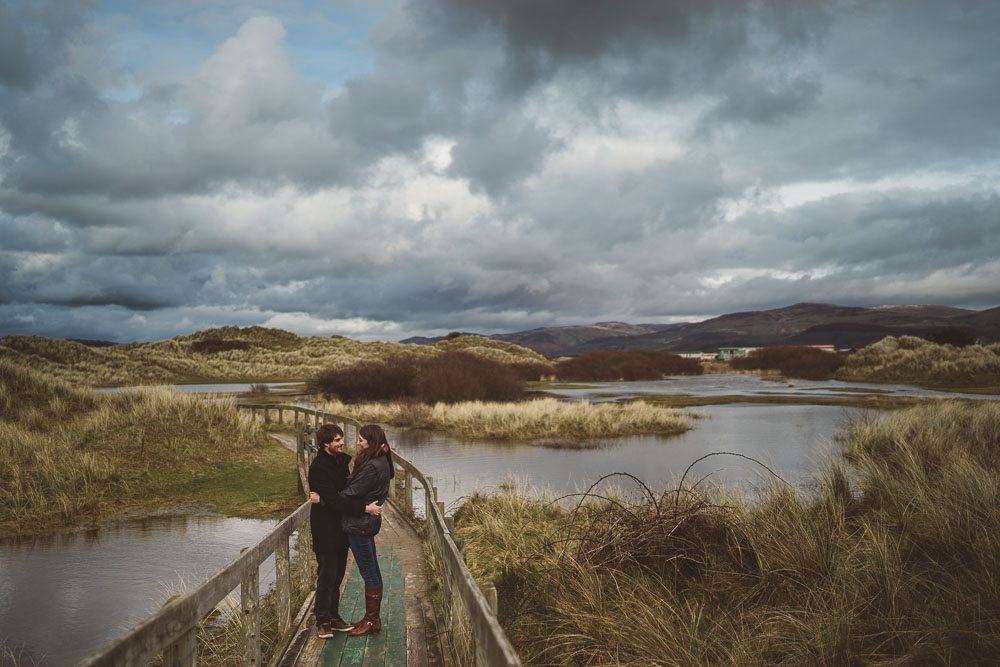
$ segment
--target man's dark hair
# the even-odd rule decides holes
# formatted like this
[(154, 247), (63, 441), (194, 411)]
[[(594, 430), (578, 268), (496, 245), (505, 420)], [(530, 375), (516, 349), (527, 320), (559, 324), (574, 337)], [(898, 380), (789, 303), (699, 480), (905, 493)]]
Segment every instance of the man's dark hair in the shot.
[(335, 436), (342, 436), (345, 434), (339, 425), (326, 423), (319, 427), (316, 434), (317, 443), (320, 445), (328, 444), (334, 440)]

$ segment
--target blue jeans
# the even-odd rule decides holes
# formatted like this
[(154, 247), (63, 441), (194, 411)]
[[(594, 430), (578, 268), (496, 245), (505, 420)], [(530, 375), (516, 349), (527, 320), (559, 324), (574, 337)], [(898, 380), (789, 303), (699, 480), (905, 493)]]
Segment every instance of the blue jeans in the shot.
[(360, 573), (365, 582), (366, 587), (373, 587), (383, 585), (378, 562), (374, 536), (365, 536), (347, 535), (349, 545)]

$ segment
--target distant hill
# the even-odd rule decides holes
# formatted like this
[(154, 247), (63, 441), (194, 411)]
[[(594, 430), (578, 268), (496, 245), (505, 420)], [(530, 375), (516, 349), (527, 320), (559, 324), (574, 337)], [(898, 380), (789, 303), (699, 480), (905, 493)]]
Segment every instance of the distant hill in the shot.
[(407, 345), (385, 342), (360, 342), (342, 336), (302, 337), (284, 330), (256, 326), (248, 327), (227, 326), (193, 333), (162, 341), (93, 347), (73, 341), (35, 336), (7, 336), (0, 338), (0, 358), (41, 371), (49, 376), (96, 386), (112, 386), (198, 382), (306, 380), (330, 368), (344, 367), (366, 360), (381, 360), (402, 356), (429, 357), (451, 350), (459, 350), (504, 363), (539, 362), (545, 359), (536, 352), (507, 342), (472, 336), (457, 336), (430, 346)]
[(724, 346), (767, 346), (783, 344), (831, 344), (839, 348), (860, 348), (889, 336), (911, 335), (926, 337), (945, 327), (955, 327), (968, 331), (985, 343), (1000, 342), (1000, 307), (979, 311), (936, 305), (913, 305), (866, 308), (817, 303), (800, 303), (791, 306), (770, 310), (731, 313), (697, 323), (661, 324), (629, 324), (621, 322), (606, 322), (585, 326), (552, 327), (489, 336), (493, 339), (507, 341), (554, 357), (579, 354), (598, 349), (664, 349), (676, 352), (713, 351)]

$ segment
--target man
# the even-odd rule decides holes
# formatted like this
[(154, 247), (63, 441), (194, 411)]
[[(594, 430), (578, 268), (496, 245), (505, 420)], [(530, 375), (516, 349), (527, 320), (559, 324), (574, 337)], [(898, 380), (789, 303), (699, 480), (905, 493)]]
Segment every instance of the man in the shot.
[(344, 489), (349, 471), (350, 456), (343, 452), (344, 434), (341, 428), (334, 424), (324, 424), (317, 430), (316, 439), (320, 449), (309, 468), (308, 479), (310, 490), (318, 493), (322, 501), (313, 503), (310, 515), (312, 543), (317, 562), (317, 579), (314, 609), (319, 637), (330, 638), (335, 631), (348, 632), (354, 627), (345, 623), (339, 614), (340, 588), (345, 574), (348, 544), (341, 527), (341, 513), (360, 517), (367, 511), (375, 516), (381, 514), (381, 508), (375, 502), (365, 507), (362, 500), (346, 501), (338, 498), (337, 492)]

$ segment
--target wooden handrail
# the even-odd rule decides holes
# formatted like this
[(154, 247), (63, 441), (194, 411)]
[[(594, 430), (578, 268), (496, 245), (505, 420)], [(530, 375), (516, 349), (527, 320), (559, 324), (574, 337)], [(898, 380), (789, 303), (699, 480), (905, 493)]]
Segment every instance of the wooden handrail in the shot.
[[(120, 637), (110, 642), (82, 661), (79, 666), (109, 666), (146, 664), (158, 655), (177, 646), (172, 652), (176, 654), (167, 664), (195, 665), (194, 638), (198, 623), (214, 609), (229, 593), (249, 580), (256, 582), (260, 564), (279, 549), (287, 548), (289, 537), (304, 524), (309, 515), (311, 503), (305, 502), (293, 513), (276, 526), (268, 535), (198, 587), (170, 602)], [(303, 540), (299, 540), (299, 555), (311, 558), (307, 548), (303, 551)], [(259, 656), (259, 633), (255, 639)], [(290, 585), (290, 582), (278, 582), (278, 586)]]

